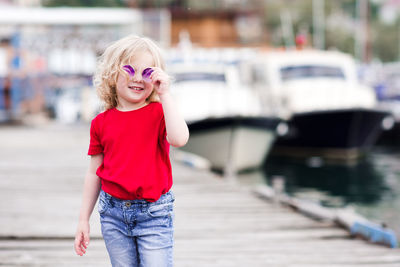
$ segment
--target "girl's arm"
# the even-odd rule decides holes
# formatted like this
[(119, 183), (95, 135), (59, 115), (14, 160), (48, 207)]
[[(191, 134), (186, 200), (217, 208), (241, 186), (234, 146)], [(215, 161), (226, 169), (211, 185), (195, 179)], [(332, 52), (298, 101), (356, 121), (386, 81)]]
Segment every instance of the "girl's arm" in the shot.
[(85, 177), (82, 202), (80, 212), (78, 225), (75, 237), (75, 241), (74, 246), (76, 253), (81, 256), (85, 253), (90, 240), (89, 236), (90, 230), (89, 220), (98, 197), (100, 191), (101, 185), (101, 180), (96, 174), (98, 167), (102, 164), (103, 160), (103, 154), (92, 155), (91, 158), (89, 168)]
[(167, 135), (167, 140), (171, 146), (179, 147), (184, 146), (187, 142), (189, 138), (189, 131), (186, 123), (184, 119), (176, 107), (170, 94), (169, 89), (170, 78), (162, 69), (158, 68), (154, 68), (155, 71), (152, 73), (151, 78), (154, 85), (154, 88), (157, 92), (160, 98), (163, 108), (165, 120)]
[(187, 142), (189, 137), (189, 133), (188, 128), (185, 121), (177, 109), (169, 92), (164, 94), (160, 95), (160, 97), (163, 108), (165, 120), (167, 135), (167, 139), (168, 143), (175, 147), (179, 147), (184, 146)]

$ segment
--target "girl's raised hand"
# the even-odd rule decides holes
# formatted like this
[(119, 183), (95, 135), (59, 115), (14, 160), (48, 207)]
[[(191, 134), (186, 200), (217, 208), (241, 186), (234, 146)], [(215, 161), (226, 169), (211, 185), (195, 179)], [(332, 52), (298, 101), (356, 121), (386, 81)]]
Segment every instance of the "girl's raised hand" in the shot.
[(170, 76), (160, 68), (156, 67), (152, 67), (153, 71), (150, 77), (152, 84), (153, 82), (154, 88), (160, 97), (165, 94), (169, 92), (170, 78)]
[(79, 222), (77, 231), (75, 237), (74, 248), (77, 255), (82, 256), (85, 254), (90, 241), (89, 233), (90, 231), (90, 227), (88, 222)]

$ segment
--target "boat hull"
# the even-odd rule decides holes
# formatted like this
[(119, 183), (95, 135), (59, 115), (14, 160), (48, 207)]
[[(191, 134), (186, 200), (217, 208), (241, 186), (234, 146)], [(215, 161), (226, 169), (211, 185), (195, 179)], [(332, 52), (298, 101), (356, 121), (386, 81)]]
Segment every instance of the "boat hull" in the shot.
[(277, 126), (280, 120), (266, 117), (227, 117), (223, 118), (216, 118), (201, 120), (188, 124), (190, 132), (190, 137), (188, 143), (181, 149), (199, 155), (209, 160), (213, 169), (233, 173), (244, 170), (260, 167), (264, 162), (270, 150), (275, 139)]
[(336, 158), (340, 159), (357, 158), (366, 152), (374, 145), (382, 131), (382, 121), (390, 114), (386, 112), (372, 109), (363, 109), (358, 109), (330, 110), (295, 114), (288, 122), (290, 131), (287, 135), (278, 138), (273, 149), (273, 153), (277, 154), (295, 156), (322, 156), (328, 158)]

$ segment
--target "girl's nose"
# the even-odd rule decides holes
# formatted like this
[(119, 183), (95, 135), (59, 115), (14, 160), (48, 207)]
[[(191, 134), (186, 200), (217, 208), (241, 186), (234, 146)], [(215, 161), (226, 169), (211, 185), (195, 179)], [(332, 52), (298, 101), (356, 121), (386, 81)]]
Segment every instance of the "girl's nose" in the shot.
[(133, 81), (136, 82), (141, 82), (142, 80), (142, 76), (140, 72), (138, 71), (136, 71), (134, 76), (133, 77)]

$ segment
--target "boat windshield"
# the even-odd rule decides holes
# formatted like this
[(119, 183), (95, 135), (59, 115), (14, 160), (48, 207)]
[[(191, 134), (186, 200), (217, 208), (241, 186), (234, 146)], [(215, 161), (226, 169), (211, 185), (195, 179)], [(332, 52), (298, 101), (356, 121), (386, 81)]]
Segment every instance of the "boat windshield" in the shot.
[(188, 72), (184, 73), (178, 73), (174, 75), (174, 82), (176, 83), (190, 81), (217, 81), (226, 82), (225, 74), (223, 73), (218, 73), (198, 72)]
[(320, 78), (325, 78), (346, 79), (343, 71), (341, 68), (337, 67), (318, 65), (299, 65), (297, 66), (292, 66), (284, 67), (280, 69), (281, 79), (284, 81), (299, 79)]

